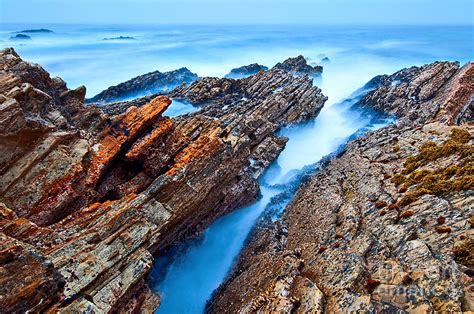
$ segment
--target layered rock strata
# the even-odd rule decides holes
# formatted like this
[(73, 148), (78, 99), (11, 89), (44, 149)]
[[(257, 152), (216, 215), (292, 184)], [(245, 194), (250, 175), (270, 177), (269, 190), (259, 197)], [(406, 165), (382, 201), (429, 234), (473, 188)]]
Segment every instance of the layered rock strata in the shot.
[(139, 107), (131, 106), (124, 113), (110, 117), (94, 106), (83, 106), (85, 89), (69, 90), (61, 79), (50, 77), (40, 66), (24, 62), (11, 48), (0, 52), (0, 117), (2, 154), (0, 177), (0, 284), (0, 312), (79, 312), (152, 311), (158, 306), (159, 297), (151, 292), (144, 279), (153, 263), (153, 256), (172, 244), (202, 230), (217, 217), (257, 198), (259, 194), (257, 179), (284, 147), (287, 139), (276, 136), (275, 132), (284, 125), (303, 121), (317, 115), (326, 99), (307, 77), (296, 78), (283, 71), (264, 72), (244, 80), (232, 80), (207, 78), (176, 90), (173, 94), (194, 101), (203, 107), (200, 112), (173, 119), (161, 115), (172, 102), (168, 97), (160, 96)]
[[(223, 80), (216, 78), (206, 78), (201, 81), (206, 82), (211, 79), (217, 81), (232, 87), (231, 89), (224, 89), (226, 90), (216, 89), (221, 93), (233, 93), (235, 88), (240, 89), (245, 87), (240, 79), (248, 78), (250, 76), (255, 75), (268, 70), (268, 68), (255, 63), (250, 65), (234, 69), (227, 75), (224, 77), (228, 80)], [(320, 66), (313, 67), (307, 64), (306, 60), (302, 55), (294, 58), (290, 58), (278, 64), (272, 69), (272, 73), (276, 73), (278, 71), (286, 72), (294, 76), (303, 76), (307, 75), (313, 78), (319, 78), (323, 68)], [(120, 114), (124, 112), (131, 106), (141, 106), (147, 103), (152, 99), (158, 96), (160, 94), (153, 94), (126, 101), (118, 101), (109, 103), (101, 109), (112, 115)], [(266, 87), (272, 89), (276, 92), (279, 92), (279, 82), (273, 79), (275, 84)], [(174, 91), (161, 93), (161, 94), (179, 98), (180, 94)], [(203, 100), (197, 99), (192, 99), (197, 102), (196, 105), (203, 105)], [(240, 94), (245, 96), (246, 91), (240, 91)], [(237, 82), (231, 82), (232, 79), (237, 79)], [(187, 85), (183, 85), (182, 88), (186, 89)], [(213, 93), (209, 89), (206, 93)], [(380, 76), (380, 80), (385, 77)], [(206, 83), (201, 83), (198, 87)], [(218, 86), (217, 88), (225, 87), (223, 86)]]
[(474, 150), (473, 145), (474, 127), (468, 113), (474, 94), (474, 64), (469, 63), (460, 69), (457, 63), (439, 62), (433, 64), (403, 70), (393, 75), (380, 77), (375, 81), (380, 86), (368, 94), (358, 106), (369, 106), (398, 116), (396, 124), (371, 133), (349, 144), (342, 156), (333, 160), (300, 189), (281, 220), (275, 223), (264, 221), (258, 226), (228, 279), (219, 289), (208, 308), (208, 312), (290, 312), (294, 313), (323, 312), (410, 312), (417, 313), (474, 311), (474, 304), (472, 279), (474, 272), (473, 163)]

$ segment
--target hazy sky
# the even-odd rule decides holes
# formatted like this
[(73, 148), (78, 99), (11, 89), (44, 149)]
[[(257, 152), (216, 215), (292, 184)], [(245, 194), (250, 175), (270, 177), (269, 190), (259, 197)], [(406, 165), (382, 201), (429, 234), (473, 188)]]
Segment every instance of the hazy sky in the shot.
[(244, 23), (249, 24), (272, 23), (301, 23), (396, 24), (474, 24), (474, 0), (0, 0), (0, 20), (7, 23), (98, 23), (111, 24), (134, 23), (171, 23), (175, 24), (190, 23)]

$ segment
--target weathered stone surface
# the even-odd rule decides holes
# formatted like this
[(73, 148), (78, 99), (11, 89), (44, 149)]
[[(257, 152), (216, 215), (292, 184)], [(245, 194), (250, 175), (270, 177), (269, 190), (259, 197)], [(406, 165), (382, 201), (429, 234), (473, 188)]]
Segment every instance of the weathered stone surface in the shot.
[[(472, 209), (474, 204), (472, 167), (474, 152), (473, 143), (474, 129), (471, 122), (457, 126), (459, 115), (474, 92), (472, 76), (474, 65), (468, 64), (460, 69), (454, 63), (436, 63), (422, 67), (404, 70), (392, 76), (377, 79), (379, 88), (368, 94), (364, 104), (397, 115), (399, 123), (371, 133), (349, 144), (345, 153), (332, 161), (301, 188), (287, 209), (282, 220), (274, 224), (268, 221), (258, 226), (249, 244), (244, 250), (228, 280), (221, 286), (208, 308), (209, 312), (232, 312), (305, 311), (313, 301), (312, 311), (333, 313), (353, 311), (388, 312), (472, 311)], [(300, 261), (301, 266), (290, 268), (286, 266), (290, 257)], [(278, 289), (284, 281), (285, 292), (278, 294)]]
[(472, 102), (472, 90), (474, 86), (474, 69), (471, 63), (467, 63), (461, 70), (456, 62), (436, 62), (425, 66), (405, 69), (388, 77), (383, 77), (383, 83), (376, 91), (367, 95), (364, 101), (368, 106), (391, 113), (399, 117), (402, 125), (422, 124), (429, 120), (434, 119), (448, 124), (459, 123), (466, 114), (470, 114), (468, 110)]
[(153, 95), (157, 93), (169, 91), (184, 83), (188, 84), (198, 79), (198, 75), (190, 71), (186, 68), (182, 68), (177, 70), (162, 73), (162, 72), (157, 71), (138, 76), (115, 86), (112, 86), (93, 97), (87, 100), (87, 102), (92, 103), (104, 104), (122, 100), (128, 98), (149, 95)]
[(60, 293), (66, 282), (50, 261), (46, 260), (44, 256), (33, 247), (25, 243), (0, 233), (0, 311), (3, 313), (22, 312), (31, 311), (40, 312), (48, 308), (52, 304), (60, 299)]
[[(75, 90), (68, 90), (65, 83), (59, 78), (51, 79), (46, 71), (39, 66), (25, 62), (11, 49), (6, 49), (0, 52), (0, 126), (0, 149), (2, 153), (0, 157), (0, 198), (21, 217), (37, 216), (32, 220), (42, 224), (47, 224), (53, 221), (55, 216), (67, 206), (71, 199), (69, 193), (77, 180), (84, 176), (85, 159), (88, 157), (89, 141), (107, 125), (107, 119), (100, 110), (94, 107), (82, 107), (86, 88), (82, 87)], [(58, 216), (67, 215), (67, 210)]]

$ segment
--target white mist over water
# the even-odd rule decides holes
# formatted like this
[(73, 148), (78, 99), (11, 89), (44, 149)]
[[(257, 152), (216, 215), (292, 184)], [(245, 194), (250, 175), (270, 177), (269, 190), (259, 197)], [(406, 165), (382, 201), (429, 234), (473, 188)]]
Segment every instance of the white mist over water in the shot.
[[(348, 64), (347, 69), (357, 71), (363, 77), (382, 64), (376, 74), (383, 74), (389, 64), (392, 71), (404, 66), (418, 65), (439, 60), (456, 60), (466, 63), (474, 54), (474, 47), (466, 43), (472, 42), (473, 28), (468, 26), (336, 26), (313, 25), (231, 26), (202, 25), (198, 26), (163, 25), (54, 25), (0, 24), (0, 48), (13, 46), (25, 60), (39, 63), (54, 76), (61, 76), (72, 89), (84, 84), (87, 88), (87, 98), (91, 97), (105, 89), (139, 75), (157, 70), (164, 72), (186, 67), (201, 76), (223, 76), (233, 68), (257, 62), (269, 67), (287, 58), (301, 54), (311, 59), (311, 63), (318, 63), (326, 55), (332, 62), (323, 66)], [(30, 34), (33, 40), (21, 42), (8, 40), (14, 32), (34, 28), (48, 28), (55, 32), (46, 34)], [(346, 83), (346, 75), (339, 75), (339, 83), (331, 86), (336, 90), (347, 89), (341, 96), (346, 96), (358, 87)], [(131, 36), (137, 40), (102, 40), (120, 36)], [(325, 80), (330, 79), (325, 72)]]
[[(272, 217), (277, 216), (282, 212), (291, 199), (301, 181), (301, 175), (307, 172), (309, 167), (335, 151), (352, 135), (364, 128), (373, 128), (377, 122), (379, 128), (390, 122), (378, 119), (375, 114), (362, 114), (362, 110), (351, 108), (357, 99), (340, 103), (329, 103), (313, 121), (283, 129), (280, 133), (289, 138), (286, 148), (259, 181), (261, 188), (261, 197), (256, 203), (238, 210), (215, 221), (204, 233), (200, 239), (176, 246), (171, 252), (157, 261), (152, 272), (151, 278), (153, 289), (161, 295), (162, 301), (157, 313), (203, 313), (208, 300), (214, 291), (225, 279), (252, 229), (260, 216), (265, 212), (271, 210)], [(328, 68), (328, 78), (324, 84), (332, 92), (331, 99), (338, 99), (346, 90), (341, 87), (334, 87), (330, 85), (338, 82)], [(271, 199), (280, 194), (285, 195), (281, 201), (275, 204)], [(365, 83), (363, 76), (352, 76), (359, 80), (358, 87)]]

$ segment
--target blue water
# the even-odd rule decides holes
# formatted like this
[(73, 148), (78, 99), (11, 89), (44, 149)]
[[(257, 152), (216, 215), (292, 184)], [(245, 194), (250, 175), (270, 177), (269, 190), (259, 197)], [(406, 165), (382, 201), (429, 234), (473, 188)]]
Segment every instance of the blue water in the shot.
[[(167, 71), (185, 66), (200, 76), (225, 76), (232, 68), (256, 62), (270, 67), (286, 58), (302, 54), (315, 64), (325, 57), (329, 57), (331, 63), (325, 64), (322, 81), (317, 83), (329, 99), (319, 116), (313, 121), (281, 130), (281, 134), (290, 138), (285, 149), (260, 180), (262, 196), (257, 202), (219, 219), (208, 228), (200, 239), (178, 244), (166, 255), (157, 260), (150, 279), (154, 290), (163, 297), (158, 313), (203, 313), (206, 302), (228, 273), (257, 220), (264, 213), (269, 213), (273, 219), (278, 219), (286, 205), (292, 198), (304, 175), (313, 172), (321, 159), (337, 150), (348, 140), (368, 130), (379, 128), (391, 122), (372, 113), (351, 107), (354, 100), (342, 101), (376, 75), (394, 72), (404, 67), (423, 64), (439, 60), (468, 62), (474, 55), (472, 26), (318, 26), (314, 25), (284, 26), (144, 26), (10, 25), (2, 24), (0, 32), (0, 47), (13, 46), (25, 59), (42, 64), (50, 73), (63, 77), (71, 88), (86, 84), (89, 98), (104, 89), (138, 75), (156, 70)], [(9, 41), (12, 32), (28, 28), (50, 28), (55, 34), (31, 34), (32, 40), (24, 43)], [(166, 114), (175, 116), (197, 109), (184, 102), (176, 99)], [(101, 40), (119, 36), (133, 36), (137, 40)]]
[(180, 116), (186, 114), (195, 112), (199, 110), (199, 107), (195, 106), (189, 102), (186, 101), (182, 99), (173, 98), (171, 104), (163, 114), (164, 115), (170, 117), (175, 117)]

